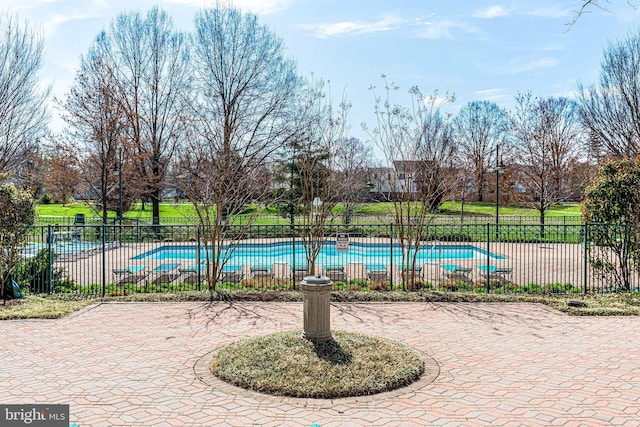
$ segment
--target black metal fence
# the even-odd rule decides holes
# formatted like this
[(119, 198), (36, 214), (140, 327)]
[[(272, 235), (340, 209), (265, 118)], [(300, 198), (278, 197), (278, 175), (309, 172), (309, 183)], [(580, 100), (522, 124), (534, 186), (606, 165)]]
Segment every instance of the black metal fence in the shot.
[[(495, 215), (466, 214), (462, 217), (453, 215), (434, 215), (431, 220), (434, 225), (483, 225), (487, 223), (495, 223)], [(388, 224), (393, 221), (392, 217), (385, 215), (369, 215), (355, 214), (350, 216), (350, 221), (349, 225)], [(540, 216), (514, 215), (499, 215), (499, 224), (512, 225), (535, 225), (540, 223)], [(78, 218), (71, 216), (39, 216), (36, 220), (38, 225), (75, 225)], [(545, 223), (549, 225), (580, 225), (582, 221), (582, 215), (546, 216)], [(179, 217), (163, 217), (158, 218), (157, 222), (163, 225), (179, 225), (188, 224), (197, 225), (200, 220), (196, 217), (183, 216)], [(261, 224), (278, 225), (290, 224), (290, 218), (277, 215), (265, 215), (261, 214), (258, 220)], [(144, 217), (137, 218), (123, 218), (123, 225), (149, 225), (153, 223), (152, 218)], [(256, 219), (254, 215), (234, 215), (231, 221), (237, 224), (253, 223)], [(82, 220), (88, 225), (99, 225), (103, 223), (102, 218), (96, 217), (87, 217)], [(341, 215), (335, 215), (329, 220), (338, 225), (345, 225)], [(118, 225), (116, 218), (110, 218), (107, 223), (113, 225)], [(302, 223), (302, 218), (295, 218), (294, 222), (298, 225)]]
[[(402, 247), (397, 240), (397, 227), (390, 224), (346, 225), (328, 225), (325, 230), (322, 249), (315, 262), (314, 274), (323, 274), (333, 280), (335, 289), (372, 291), (429, 289), (441, 291), (538, 294), (543, 293), (588, 293), (638, 289), (638, 262), (635, 240), (627, 227), (596, 224), (499, 224), (436, 224), (424, 228), (422, 242), (418, 249)], [(227, 226), (224, 231), (225, 244), (214, 250), (205, 241), (203, 230), (197, 225), (52, 225), (35, 227), (15, 275), (19, 284), (33, 292), (78, 293), (109, 295), (128, 293), (205, 291), (209, 288), (208, 277), (215, 278), (217, 288), (255, 290), (277, 290), (296, 289), (299, 282), (311, 269), (305, 258), (302, 226), (278, 225)], [(222, 254), (222, 267), (211, 275), (212, 256)], [(416, 258), (412, 271), (404, 271), (403, 255)]]

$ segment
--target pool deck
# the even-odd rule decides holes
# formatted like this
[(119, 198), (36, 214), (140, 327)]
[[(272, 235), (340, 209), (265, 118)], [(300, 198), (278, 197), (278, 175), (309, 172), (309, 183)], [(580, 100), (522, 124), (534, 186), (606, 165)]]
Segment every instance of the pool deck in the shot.
[[(531, 243), (492, 243), (490, 249), (492, 253), (503, 256), (505, 259), (491, 259), (488, 264), (511, 268), (513, 272), (509, 277), (512, 282), (518, 284), (536, 283), (540, 285), (551, 283), (571, 283), (575, 286), (583, 288), (585, 267), (582, 246), (577, 244), (549, 244), (543, 245)], [(196, 262), (192, 260), (176, 259), (154, 260), (132, 260), (135, 257), (163, 246), (184, 246), (185, 243), (162, 242), (150, 243), (126, 243), (119, 247), (117, 242), (111, 244), (111, 249), (106, 251), (104, 277), (107, 283), (113, 283), (117, 280), (112, 273), (113, 269), (122, 269), (130, 265), (145, 265), (145, 271), (149, 272), (162, 263), (177, 262), (186, 266)], [(71, 278), (77, 283), (85, 286), (92, 283), (102, 283), (102, 252), (97, 251), (87, 256), (55, 263), (60, 267), (64, 267)], [(439, 283), (446, 279), (446, 271), (442, 268), (442, 264), (456, 264), (471, 269), (470, 277), (473, 281), (484, 280), (486, 276), (478, 266), (487, 263), (486, 257), (472, 259), (435, 259), (417, 264), (422, 270), (420, 278), (431, 283)], [(354, 258), (346, 258), (343, 262), (348, 279), (366, 279), (367, 275), (364, 262), (359, 262)], [(291, 264), (269, 263), (276, 277), (291, 278)], [(402, 275), (397, 265), (385, 264), (394, 284), (402, 283)], [(589, 275), (588, 282), (590, 288), (608, 285), (605, 283), (599, 283)], [(244, 263), (243, 268), (246, 277), (250, 277), (251, 265)], [(474, 243), (475, 248), (487, 250), (483, 243)], [(317, 264), (316, 273), (322, 273), (322, 265)], [(470, 243), (459, 243), (458, 246), (468, 246)], [(446, 246), (456, 246), (453, 242)]]
[(39, 403), (70, 404), (71, 422), (84, 426), (310, 426), (313, 422), (323, 426), (485, 426), (640, 426), (640, 317), (570, 317), (536, 304), (494, 304), (340, 303), (331, 305), (331, 329), (372, 334), (396, 340), (416, 348), (435, 369), (422, 379), (408, 387), (373, 396), (329, 400), (287, 398), (262, 395), (227, 385), (207, 374), (206, 365), (212, 351), (235, 340), (285, 330), (302, 329), (302, 303), (106, 303), (94, 305), (62, 319), (2, 321), (0, 327), (3, 344), (0, 348), (0, 402), (4, 404)]

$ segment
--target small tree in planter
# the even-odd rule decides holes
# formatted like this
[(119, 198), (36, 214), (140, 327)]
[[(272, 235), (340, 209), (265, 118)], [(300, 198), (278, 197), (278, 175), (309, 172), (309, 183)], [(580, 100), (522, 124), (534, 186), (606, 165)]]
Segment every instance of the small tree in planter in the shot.
[(34, 198), (27, 192), (19, 191), (12, 185), (5, 185), (0, 186), (0, 298), (5, 298), (12, 289), (11, 277), (16, 266), (19, 262), (23, 244), (26, 242), (30, 227), (34, 224), (35, 218)]
[(375, 98), (376, 126), (371, 130), (365, 127), (373, 142), (382, 151), (387, 162), (387, 168), (378, 168), (378, 174), (372, 178), (380, 180), (376, 185), (382, 199), (387, 198), (391, 203), (390, 216), (392, 216), (395, 228), (393, 236), (399, 246), (402, 257), (400, 268), (406, 273), (403, 279), (403, 290), (414, 290), (421, 281), (417, 262), (424, 235), (435, 213), (458, 182), (455, 175), (454, 163), (457, 146), (453, 137), (449, 115), (440, 112), (440, 108), (446, 104), (454, 101), (455, 97), (447, 95), (440, 97), (436, 92), (430, 96), (426, 96), (416, 87), (410, 88), (411, 107), (394, 104), (391, 95), (399, 88), (385, 79), (385, 96), (378, 96), (375, 92), (375, 86), (371, 88)]
[(297, 160), (300, 186), (300, 203), (302, 207), (302, 221), (301, 236), (307, 264), (307, 274), (315, 274), (316, 260), (325, 242), (327, 224), (331, 222), (334, 216), (333, 211), (344, 195), (343, 184), (347, 181), (338, 173), (336, 165), (337, 153), (340, 147), (344, 147), (345, 135), (348, 130), (346, 119), (350, 108), (349, 102), (344, 97), (336, 108), (333, 103), (328, 85), (322, 80), (316, 81), (309, 79), (301, 91), (300, 105), (298, 108), (297, 125), (302, 131), (297, 141), (295, 161)]
[(270, 190), (270, 166), (277, 152), (284, 147), (295, 130), (291, 121), (291, 105), (300, 83), (294, 62), (286, 57), (283, 41), (266, 26), (259, 24), (256, 16), (228, 6), (219, 6), (214, 9), (203, 10), (195, 18), (196, 28), (192, 45), (192, 53), (194, 64), (194, 91), (191, 110), (185, 115), (189, 120), (177, 166), (177, 184), (192, 204), (199, 219), (204, 239), (211, 248), (203, 253), (206, 260), (206, 274), (210, 292), (215, 291), (217, 282), (224, 280), (222, 271), (241, 239), (245, 238), (257, 212), (243, 224), (233, 224), (234, 215), (242, 213), (247, 205), (264, 201)]

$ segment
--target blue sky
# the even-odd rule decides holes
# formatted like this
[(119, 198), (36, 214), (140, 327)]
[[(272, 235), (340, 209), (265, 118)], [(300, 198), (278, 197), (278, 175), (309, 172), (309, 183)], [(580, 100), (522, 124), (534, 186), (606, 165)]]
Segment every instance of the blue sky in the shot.
[[(454, 93), (458, 100), (446, 109), (453, 113), (471, 100), (490, 100), (508, 108), (519, 91), (530, 91), (539, 96), (571, 96), (577, 82), (594, 83), (598, 77), (602, 52), (607, 43), (640, 29), (640, 11), (629, 6), (625, 0), (613, 0), (605, 4), (610, 11), (593, 9), (569, 29), (566, 25), (575, 15), (580, 3), (576, 0), (506, 0), (500, 1), (402, 0), (235, 0), (234, 5), (253, 12), (283, 39), (290, 55), (296, 59), (302, 74), (312, 73), (330, 81), (334, 98), (339, 98), (344, 91), (353, 104), (350, 116), (353, 135), (366, 139), (360, 128), (360, 122), (373, 123), (373, 96), (369, 88), (372, 84), (382, 88), (380, 76), (384, 74), (400, 88), (396, 101), (406, 103), (410, 86), (417, 85), (427, 94), (438, 88), (440, 93)], [(214, 5), (216, 1), (194, 0), (0, 0), (0, 9), (13, 11), (43, 31), (46, 44), (46, 54), (42, 77), (44, 82), (52, 85), (54, 96), (62, 97), (71, 84), (81, 54), (86, 52), (94, 37), (120, 12), (131, 10), (145, 11), (156, 4), (171, 14), (178, 28), (187, 31), (191, 29), (193, 16), (199, 8)], [(52, 129), (59, 130), (62, 124), (53, 110)]]

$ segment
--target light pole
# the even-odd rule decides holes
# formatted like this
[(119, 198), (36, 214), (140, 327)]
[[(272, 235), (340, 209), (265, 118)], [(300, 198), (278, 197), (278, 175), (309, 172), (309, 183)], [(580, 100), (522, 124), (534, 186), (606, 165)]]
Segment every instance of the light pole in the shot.
[(500, 148), (500, 144), (496, 144), (496, 165), (495, 169), (496, 177), (496, 233), (496, 240), (500, 239), (499, 238), (499, 178), (500, 174), (504, 171), (504, 165), (500, 156), (499, 150)]
[(290, 183), (289, 206), (290, 228), (293, 235), (295, 224), (295, 218), (294, 195), (294, 182), (295, 160), (295, 140), (292, 144), (291, 162), (290, 169)]
[(117, 215), (119, 224), (122, 225), (123, 207), (123, 177), (122, 179), (123, 156), (122, 147), (118, 147), (118, 168), (119, 184), (118, 182), (119, 188), (119, 200), (118, 211)]

